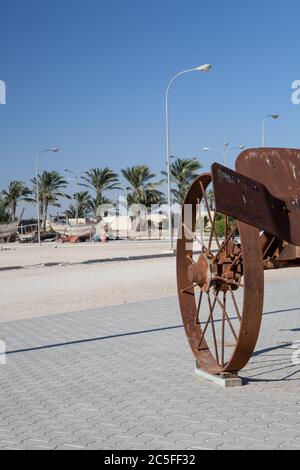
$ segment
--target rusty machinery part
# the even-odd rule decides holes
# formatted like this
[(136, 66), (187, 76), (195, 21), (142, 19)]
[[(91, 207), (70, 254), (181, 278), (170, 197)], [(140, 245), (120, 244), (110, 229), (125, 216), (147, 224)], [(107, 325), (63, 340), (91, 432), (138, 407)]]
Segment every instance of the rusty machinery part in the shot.
[(217, 210), (255, 227), (262, 231), (261, 241), (264, 264), (264, 269), (270, 269), (294, 266), (300, 266), (300, 150), (290, 149), (259, 148), (247, 150), (241, 153), (236, 162), (236, 172), (217, 164), (212, 165), (212, 173), (216, 204)]
[(277, 198), (270, 192), (266, 186), (242, 174), (225, 167), (215, 162), (212, 166), (212, 174), (216, 205), (216, 209), (220, 212), (244, 222), (291, 244), (295, 245), (300, 244), (300, 199), (298, 212), (292, 211), (287, 200)]
[(300, 267), (300, 247), (288, 243), (270, 234), (264, 232), (261, 236), (261, 244), (262, 248), (264, 269), (266, 270), (283, 268), (294, 267)]
[[(283, 203), (283, 212), (285, 216), (285, 223), (283, 227), (279, 227), (280, 232), (283, 231), (289, 235), (287, 241), (284, 236), (279, 237), (291, 244), (300, 246), (300, 149), (272, 148), (257, 148), (246, 150), (240, 154), (236, 161), (236, 171), (248, 177), (265, 186), (272, 197)], [(277, 219), (277, 227), (280, 225)]]
[[(183, 208), (179, 235), (177, 245), (177, 277), (179, 301), (186, 334), (190, 345), (199, 367), (212, 374), (218, 375), (235, 374), (245, 366), (253, 353), (259, 333), (262, 315), (264, 282), (261, 244), (259, 230), (243, 223), (233, 221), (211, 209), (213, 198), (212, 178), (210, 173), (198, 177), (189, 190)], [(203, 241), (199, 232), (202, 217), (199, 213), (202, 204), (204, 203), (208, 217), (207, 223), (210, 228)], [(216, 230), (221, 220), (224, 231), (224, 238), (219, 235), (220, 227)]]
[[(300, 154), (300, 149), (272, 148), (257, 148), (255, 149), (249, 149), (241, 153), (236, 162), (236, 168), (238, 172), (251, 178), (264, 185), (272, 195), (280, 201), (284, 201), (285, 213), (288, 218), (284, 228), (285, 233), (287, 232), (289, 240), (285, 241), (285, 234), (281, 238), (268, 233), (264, 233), (261, 238), (263, 252), (264, 264), (265, 269), (275, 269), (289, 267), (300, 266)], [(282, 226), (279, 231), (282, 233)]]

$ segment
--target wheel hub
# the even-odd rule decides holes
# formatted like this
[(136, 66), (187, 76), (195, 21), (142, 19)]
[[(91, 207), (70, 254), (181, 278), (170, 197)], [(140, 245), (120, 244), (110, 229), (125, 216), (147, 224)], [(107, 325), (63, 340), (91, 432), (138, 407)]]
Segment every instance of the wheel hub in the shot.
[(188, 272), (188, 276), (190, 281), (198, 284), (203, 290), (208, 291), (211, 283), (212, 278), (211, 261), (206, 255), (207, 254), (203, 254), (199, 256), (199, 257), (196, 263), (189, 266)]
[(238, 289), (243, 273), (242, 256), (241, 258), (242, 251), (240, 245), (233, 243), (227, 246), (219, 255), (216, 260), (212, 254), (201, 254), (198, 259), (197, 262), (189, 266), (188, 273), (189, 281), (198, 284), (203, 291), (208, 292), (212, 287), (217, 286), (219, 290), (226, 292), (230, 286), (232, 290)]

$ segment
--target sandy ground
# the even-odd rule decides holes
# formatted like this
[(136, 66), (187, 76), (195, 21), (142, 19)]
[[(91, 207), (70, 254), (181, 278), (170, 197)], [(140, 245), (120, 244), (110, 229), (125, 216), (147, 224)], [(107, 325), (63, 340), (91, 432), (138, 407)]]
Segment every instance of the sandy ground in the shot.
[(86, 266), (79, 265), (75, 266), (63, 266), (30, 268), (17, 271), (0, 272), (1, 295), (0, 300), (0, 321), (6, 321), (53, 314), (79, 311), (155, 298), (176, 295), (175, 264), (175, 258), (154, 260), (118, 262)]
[(100, 243), (92, 244), (88, 243), (76, 244), (59, 244), (53, 243), (40, 246), (36, 245), (28, 245), (10, 244), (0, 245), (0, 267), (19, 266), (30, 266), (53, 262), (68, 263), (78, 263), (89, 260), (117, 257), (160, 254), (168, 251), (168, 241), (113, 241), (105, 244)]
[[(0, 284), (1, 288), (0, 305), (0, 321), (6, 321), (46, 315), (79, 311), (125, 303), (129, 303), (158, 298), (176, 296), (176, 265), (175, 257), (155, 260), (115, 262), (105, 264), (26, 268), (18, 271), (8, 271), (0, 272)], [(288, 280), (296, 277), (300, 279), (300, 267), (280, 270), (265, 272), (266, 283), (279, 279)]]

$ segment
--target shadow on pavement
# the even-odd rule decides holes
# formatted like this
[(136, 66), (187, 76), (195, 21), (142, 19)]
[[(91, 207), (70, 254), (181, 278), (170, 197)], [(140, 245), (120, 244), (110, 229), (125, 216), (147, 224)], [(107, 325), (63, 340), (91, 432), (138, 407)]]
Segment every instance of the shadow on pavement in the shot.
[[(269, 370), (265, 370), (247, 378), (244, 378), (245, 383), (258, 382), (280, 382), (289, 380), (298, 381), (300, 380), (300, 378), (290, 379), (295, 375), (300, 372), (300, 367), (299, 367), (291, 363), (291, 354), (272, 354), (268, 356), (267, 354), (276, 351), (280, 351), (291, 347), (293, 343), (285, 343), (285, 344), (274, 346), (254, 352), (253, 357), (262, 356), (262, 359), (267, 358), (272, 358), (265, 361), (262, 361), (257, 364), (253, 364), (253, 368), (244, 370), (245, 373), (251, 373), (257, 370), (269, 368)], [(130, 332), (92, 338), (91, 338), (38, 346), (26, 348), (7, 351), (5, 355), (13, 355), (22, 353), (40, 351), (79, 345), (125, 337), (135, 336), (153, 333), (182, 329), (184, 325), (177, 325), (173, 326)], [(295, 368), (298, 367), (297, 370), (279, 379), (271, 379), (265, 378), (266, 376), (278, 371)], [(262, 315), (270, 315), (280, 313), (296, 311), (300, 311), (300, 307), (290, 309), (278, 310), (266, 312)], [(286, 330), (279, 330), (282, 331), (300, 331), (297, 327), (296, 329)], [(286, 362), (282, 362), (285, 358), (290, 359)], [(274, 369), (277, 366), (285, 366)], [(265, 376), (262, 378), (256, 378), (260, 376)]]
[(86, 339), (53, 344), (21, 349), (9, 351), (6, 352), (6, 355), (10, 355), (22, 353), (26, 352), (30, 352), (44, 350), (83, 344), (101, 341), (113, 339), (117, 338), (133, 336), (159, 332), (172, 330), (179, 329), (183, 328), (182, 324), (177, 326), (173, 326), (153, 329), (118, 334), (105, 336)]
[[(287, 343), (256, 351), (253, 355), (253, 357), (261, 356), (263, 361), (253, 365), (253, 367), (244, 371), (246, 373), (252, 374), (253, 371), (259, 371), (252, 376), (243, 378), (245, 384), (249, 384), (252, 382), (261, 382), (259, 383), (271, 382), (300, 381), (300, 376), (297, 378), (291, 378), (299, 373), (300, 373), (300, 365), (292, 364), (291, 353), (287, 354), (283, 352), (280, 354), (272, 354), (268, 355), (268, 353), (272, 353), (275, 351), (280, 351), (284, 350), (295, 351), (292, 347), (294, 343)], [(279, 371), (286, 371), (284, 377), (272, 379), (265, 377)], [(256, 377), (264, 376), (264, 378), (258, 378)], [(297, 369), (295, 370), (291, 371), (291, 369)], [(262, 372), (259, 370), (264, 369)], [(263, 359), (267, 358), (267, 360), (263, 360)]]

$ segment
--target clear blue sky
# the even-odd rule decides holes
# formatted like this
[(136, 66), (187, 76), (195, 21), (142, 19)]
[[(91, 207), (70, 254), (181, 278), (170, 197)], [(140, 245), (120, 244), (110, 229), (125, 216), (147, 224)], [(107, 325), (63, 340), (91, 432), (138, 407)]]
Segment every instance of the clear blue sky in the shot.
[(5, 187), (11, 179), (21, 179), (28, 182), (34, 173), (34, 159), (38, 150), (50, 146), (61, 146), (61, 154), (44, 156), (41, 168), (63, 170), (67, 167), (79, 172), (95, 166), (109, 166), (116, 170), (129, 165), (145, 162), (157, 173), (165, 166), (164, 94), (168, 79), (177, 71), (204, 63), (212, 63), (214, 67), (210, 74), (193, 73), (180, 78), (173, 86), (170, 97), (171, 127), (171, 153), (183, 157), (198, 156), (206, 166), (219, 156), (200, 152), (202, 146), (222, 147), (224, 140), (249, 147), (261, 145), (261, 122), (265, 113), (281, 113), (281, 120), (268, 123), (268, 145), (300, 147), (300, 107), (291, 104), (291, 82), (300, 78), (299, 48), (300, 0), (250, 0), (246, 1), (226, 0), (10, 0), (0, 2), (0, 79), (7, 83), (7, 104), (0, 107), (0, 149), (1, 163), (0, 188)]

